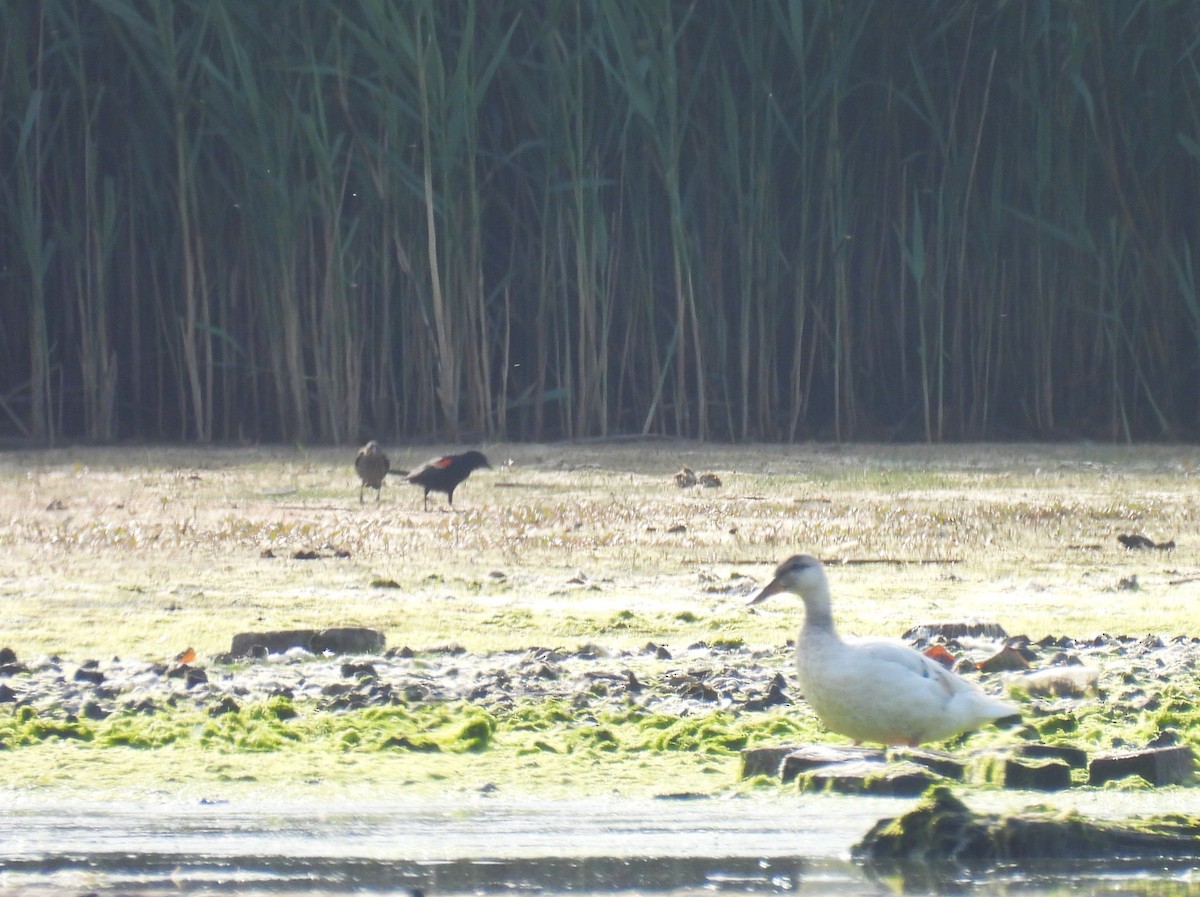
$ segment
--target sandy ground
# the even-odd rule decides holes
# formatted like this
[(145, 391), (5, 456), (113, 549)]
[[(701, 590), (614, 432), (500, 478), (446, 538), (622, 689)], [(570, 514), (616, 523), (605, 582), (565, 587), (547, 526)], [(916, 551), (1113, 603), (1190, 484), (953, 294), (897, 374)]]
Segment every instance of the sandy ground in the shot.
[[(494, 470), (480, 470), (459, 488), (453, 510), (437, 495), (426, 513), (419, 489), (389, 477), (380, 503), (359, 503), (351, 450), (90, 448), (0, 454), (0, 644), (31, 654), (169, 659), (190, 645), (204, 658), (225, 650), (237, 630), (362, 624), (383, 629), (391, 643), (427, 647), (453, 642), (474, 651), (598, 641), (610, 647), (722, 637), (777, 645), (798, 623), (798, 603), (780, 602), (766, 612), (746, 613), (743, 600), (783, 557), (803, 549), (831, 563), (836, 615), (847, 632), (894, 634), (926, 619), (995, 618), (1011, 633), (1194, 632), (1192, 606), (1200, 591), (1197, 527), (1200, 451), (1194, 447), (1016, 446), (710, 446), (655, 441), (598, 445), (486, 445)], [(720, 475), (722, 487), (678, 489), (671, 475), (683, 465)], [(1177, 544), (1173, 551), (1127, 551), (1115, 537), (1130, 531)], [(394, 467), (412, 467), (428, 450), (390, 447)], [(319, 558), (293, 559), (306, 549)]]

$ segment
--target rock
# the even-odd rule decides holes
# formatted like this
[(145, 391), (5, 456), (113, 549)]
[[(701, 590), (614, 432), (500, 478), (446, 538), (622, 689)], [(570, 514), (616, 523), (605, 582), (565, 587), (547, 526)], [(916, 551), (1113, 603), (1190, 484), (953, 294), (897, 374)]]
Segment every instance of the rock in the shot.
[(743, 749), (741, 753), (743, 762), (741, 778), (748, 778), (760, 775), (779, 776), (784, 783), (795, 779), (799, 773), (824, 765), (855, 760), (871, 760), (881, 762), (887, 757), (882, 750), (856, 746), (844, 746), (820, 744), (799, 744)]
[(17, 663), (17, 657), (14, 651), (9, 647), (0, 648), (0, 666), (12, 665)]
[(1052, 667), (1030, 672), (1011, 681), (1018, 686), (1024, 688), (1032, 695), (1066, 697), (1079, 697), (1097, 688), (1100, 670), (1096, 666), (1070, 665), (1058, 667)]
[(342, 627), (322, 630), (302, 629), (237, 634), (233, 637), (229, 654), (234, 658), (255, 656), (257, 649), (273, 654), (281, 654), (294, 648), (302, 648), (317, 654), (328, 652), (334, 654), (378, 654), (384, 652), (385, 636), (377, 630), (361, 627)]
[(430, 699), (432, 694), (432, 690), (424, 684), (417, 683), (413, 683), (405, 686), (403, 690), (403, 700), (409, 703), (419, 703)]
[(357, 692), (354, 692), (335, 699), (329, 703), (325, 709), (332, 711), (361, 710), (368, 706), (369, 702), (367, 696)]
[(1153, 738), (1147, 742), (1146, 747), (1151, 748), (1165, 747), (1179, 744), (1183, 740), (1181, 734), (1175, 729), (1171, 727), (1167, 727), (1157, 732)]
[(378, 675), (376, 667), (370, 663), (351, 663), (347, 662), (340, 665), (340, 673), (344, 678), (367, 679), (377, 679)]
[(104, 709), (101, 705), (94, 701), (85, 701), (82, 706), (80, 711), (80, 715), (89, 720), (97, 721), (105, 719), (110, 716), (110, 712)]
[(1030, 743), (1016, 746), (1013, 750), (1014, 756), (1038, 759), (1055, 759), (1065, 763), (1072, 768), (1084, 768), (1087, 764), (1088, 756), (1084, 750), (1067, 746)]
[(205, 670), (184, 663), (168, 669), (165, 674), (168, 679), (183, 679), (186, 688), (190, 689), (198, 685), (203, 684), (208, 682), (208, 676)]
[(88, 682), (94, 684), (98, 684), (104, 681), (105, 677), (104, 673), (97, 669), (89, 668), (85, 665), (77, 669), (73, 677), (76, 682)]
[(371, 702), (377, 705), (381, 706), (393, 703), (394, 699), (394, 688), (388, 683), (373, 683), (368, 692), (368, 696)]
[(667, 673), (663, 678), (664, 682), (682, 697), (696, 699), (709, 702), (716, 702), (720, 696), (715, 690), (704, 681), (709, 671), (689, 671), (675, 670)]
[(958, 659), (941, 643), (929, 646), (922, 652), (924, 655), (937, 662), (947, 669), (953, 669)]
[(559, 673), (557, 669), (550, 664), (543, 662), (535, 662), (524, 668), (523, 671), (524, 675), (529, 678), (553, 681), (559, 679)]
[(890, 758), (908, 761), (924, 767), (942, 777), (955, 780), (962, 780), (965, 774), (967, 763), (945, 753), (918, 748), (896, 748), (889, 754)]
[(281, 654), (294, 647), (307, 647), (316, 634), (316, 630), (304, 629), (298, 630), (271, 631), (256, 633), (241, 633), (234, 636), (231, 643), (230, 655), (237, 657), (255, 656), (256, 649), (264, 654), (271, 653)]
[(855, 760), (816, 767), (797, 776), (801, 791), (831, 791), (836, 793), (885, 796), (918, 796), (931, 785), (942, 780), (941, 776), (924, 767), (909, 761), (886, 763), (869, 760)]
[(643, 651), (661, 660), (671, 660), (672, 656), (669, 650), (665, 647), (652, 642), (648, 642)]
[(309, 648), (316, 653), (329, 652), (335, 654), (380, 654), (384, 651), (386, 643), (385, 636), (377, 630), (364, 627), (342, 627), (322, 630), (313, 640)]
[(1099, 785), (1105, 782), (1138, 774), (1153, 786), (1179, 784), (1190, 778), (1193, 772), (1194, 760), (1190, 748), (1183, 746), (1170, 746), (1127, 752), (1110, 752), (1095, 756), (1088, 765), (1088, 785)]
[(880, 749), (856, 746), (814, 745), (804, 745), (793, 748), (785, 757), (780, 767), (781, 780), (786, 783), (796, 778), (799, 774), (815, 768), (832, 764), (860, 761), (867, 761), (881, 763), (886, 759), (885, 753)]
[(786, 692), (786, 683), (782, 675), (777, 673), (770, 682), (766, 693), (758, 697), (748, 699), (742, 707), (747, 711), (760, 711), (773, 706), (786, 706), (792, 703)]
[(381, 746), (387, 748), (393, 748), (426, 753), (437, 753), (442, 750), (437, 743), (427, 739), (411, 740), (405, 736), (391, 736), (383, 741)]
[(1065, 762), (1055, 759), (1038, 759), (1026, 760), (1016, 757), (1007, 757), (1000, 760), (997, 770), (997, 784), (1009, 789), (1047, 791), (1065, 790), (1071, 786), (1071, 768)]
[(742, 750), (742, 763), (741, 778), (746, 779), (762, 775), (771, 776), (780, 776), (782, 763), (785, 757), (795, 749), (793, 747), (782, 746), (780, 747), (752, 748)]
[(6, 684), (0, 683), (0, 703), (15, 703), (18, 698), (18, 693)]
[(1008, 635), (999, 623), (988, 621), (947, 621), (923, 623), (911, 628), (901, 636), (906, 640), (921, 640), (928, 641), (938, 637), (945, 639), (956, 639), (965, 637), (993, 639), (999, 641), (1007, 639)]
[(226, 695), (219, 701), (208, 709), (209, 716), (214, 718), (228, 713), (236, 713), (241, 709), (237, 701), (230, 696)]
[(1004, 671), (1025, 670), (1029, 669), (1029, 662), (1020, 650), (1010, 645), (1005, 645), (994, 655), (978, 663), (976, 668), (985, 673), (991, 673)]
[(851, 851), (874, 874), (902, 874), (907, 887), (953, 877), (956, 869), (988, 869), (1000, 863), (1008, 865), (1051, 859), (1112, 859), (1118, 856), (1200, 858), (1200, 824), (1177, 817), (1155, 820), (1135, 820), (1122, 824), (1087, 820), (1075, 813), (1030, 812), (1000, 815), (974, 813), (946, 787), (934, 787), (918, 806), (904, 816), (879, 820)]

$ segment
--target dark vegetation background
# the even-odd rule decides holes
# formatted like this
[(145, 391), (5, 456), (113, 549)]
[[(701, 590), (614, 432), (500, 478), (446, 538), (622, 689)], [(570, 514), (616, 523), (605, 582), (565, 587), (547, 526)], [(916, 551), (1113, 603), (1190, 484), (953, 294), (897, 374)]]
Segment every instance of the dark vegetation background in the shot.
[(0, 435), (41, 441), (151, 439), (353, 442), (365, 437), (545, 439), (644, 433), (722, 440), (1059, 438), (1186, 439), (1200, 431), (1200, 304), (1196, 266), (1200, 196), (1200, 8), (1194, 0), (930, 0), (916, 3), (831, 0), (46, 0), (0, 3)]

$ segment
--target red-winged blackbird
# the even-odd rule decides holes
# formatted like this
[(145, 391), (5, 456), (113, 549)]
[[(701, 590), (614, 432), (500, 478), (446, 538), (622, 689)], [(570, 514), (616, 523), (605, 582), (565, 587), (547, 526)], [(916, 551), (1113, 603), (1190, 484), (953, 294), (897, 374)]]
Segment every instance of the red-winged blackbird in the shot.
[(406, 474), (407, 481), (424, 488), (425, 509), (428, 509), (428, 496), (430, 492), (441, 492), (447, 494), (449, 503), (452, 508), (454, 491), (475, 469), (492, 467), (481, 452), (472, 450), (461, 454), (444, 456), (433, 458)]
[(357, 454), (355, 461), (355, 469), (361, 479), (360, 492), (360, 503), (363, 503), (363, 490), (367, 487), (375, 488), (377, 495), (377, 503), (380, 498), (381, 487), (390, 468), (389, 459), (380, 448), (377, 442), (373, 440), (367, 443)]

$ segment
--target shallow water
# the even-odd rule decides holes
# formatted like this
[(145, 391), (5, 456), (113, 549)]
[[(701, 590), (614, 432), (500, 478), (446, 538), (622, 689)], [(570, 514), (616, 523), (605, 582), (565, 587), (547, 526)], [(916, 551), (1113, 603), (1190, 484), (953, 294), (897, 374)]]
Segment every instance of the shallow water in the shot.
[[(443, 895), (531, 892), (543, 894), (781, 892), (848, 897), (930, 889), (925, 878), (885, 883), (873, 881), (848, 859), (850, 847), (877, 819), (904, 811), (910, 801), (810, 796), (800, 800), (708, 800), (515, 802), (486, 798), (458, 803), (378, 803), (334, 806), (309, 802), (185, 804), (60, 802), (8, 796), (0, 824), (0, 892), (27, 894), (294, 894), (405, 893), (418, 887), (431, 897)], [(1040, 897), (1067, 894), (1145, 894), (1200, 895), (1200, 880), (1189, 869), (1143, 868), (1132, 869), (1057, 868), (1038, 875), (999, 875), (982, 882), (938, 881), (936, 887), (985, 894), (1018, 894)]]

